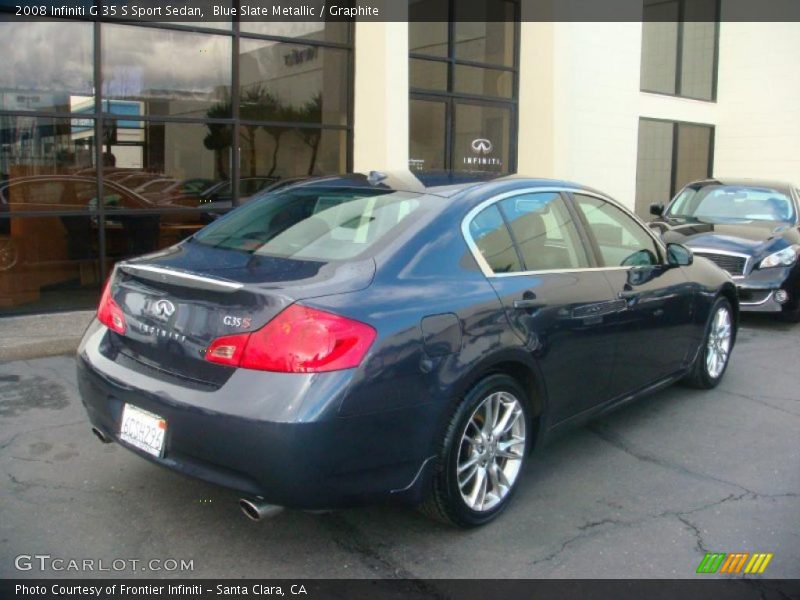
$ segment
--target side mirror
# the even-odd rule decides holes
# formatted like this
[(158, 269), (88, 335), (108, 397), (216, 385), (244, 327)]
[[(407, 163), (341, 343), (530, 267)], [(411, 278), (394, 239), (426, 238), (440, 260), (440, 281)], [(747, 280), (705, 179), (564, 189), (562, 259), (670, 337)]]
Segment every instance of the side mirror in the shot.
[(663, 203), (651, 203), (649, 210), (651, 215), (658, 216), (662, 216), (664, 212), (664, 208), (665, 208)]
[(691, 250), (685, 246), (677, 243), (669, 243), (667, 246), (667, 261), (670, 266), (690, 266), (693, 262), (693, 254)]

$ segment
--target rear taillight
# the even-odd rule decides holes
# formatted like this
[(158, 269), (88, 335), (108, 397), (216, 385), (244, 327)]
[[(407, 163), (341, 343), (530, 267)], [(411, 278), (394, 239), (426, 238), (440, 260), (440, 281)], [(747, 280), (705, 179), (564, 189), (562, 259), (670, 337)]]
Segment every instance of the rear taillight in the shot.
[(206, 359), (212, 362), (250, 369), (281, 372), (302, 373), (321, 372), (352, 368), (359, 365), (375, 338), (377, 332), (369, 325), (330, 313), (299, 305), (292, 305), (259, 330), (251, 333), (221, 337), (214, 340), (206, 350)]
[(110, 329), (120, 334), (125, 334), (127, 327), (126, 322), (121, 308), (114, 300), (111, 295), (111, 277), (104, 288), (97, 311), (97, 316), (98, 320)]

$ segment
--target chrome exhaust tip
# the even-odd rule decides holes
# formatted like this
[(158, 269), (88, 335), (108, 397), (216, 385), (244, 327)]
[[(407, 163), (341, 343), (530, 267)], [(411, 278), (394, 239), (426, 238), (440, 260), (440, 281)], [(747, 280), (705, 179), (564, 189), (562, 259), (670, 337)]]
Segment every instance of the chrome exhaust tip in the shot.
[(111, 443), (113, 440), (97, 428), (92, 426), (91, 431), (102, 443), (107, 444)]
[(244, 514), (250, 519), (254, 521), (260, 521), (264, 519), (273, 517), (283, 511), (283, 507), (262, 502), (255, 500), (250, 500), (245, 498), (239, 499), (239, 505)]

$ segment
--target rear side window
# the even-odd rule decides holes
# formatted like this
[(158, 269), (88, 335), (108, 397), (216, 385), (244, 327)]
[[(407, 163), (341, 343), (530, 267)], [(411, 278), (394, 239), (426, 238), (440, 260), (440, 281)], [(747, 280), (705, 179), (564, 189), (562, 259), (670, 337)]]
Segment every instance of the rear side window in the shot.
[(469, 229), (472, 239), (483, 257), (494, 273), (505, 273), (521, 271), (521, 264), (507, 227), (495, 203), (482, 211), (470, 222)]
[(540, 192), (511, 197), (503, 200), (499, 204), (502, 212), (509, 224), (513, 237), (522, 257), (526, 271), (552, 270), (582, 268), (589, 267), (588, 259), (576, 226), (566, 205), (558, 192)]
[[(360, 254), (391, 232), (410, 216), (422, 212), (425, 204), (419, 194), (380, 189), (329, 188), (308, 186), (296, 188), (288, 188), (267, 194), (239, 209), (195, 235), (194, 240), (205, 245), (248, 252), (259, 255), (315, 260), (344, 260)], [(429, 196), (425, 201), (433, 201)]]

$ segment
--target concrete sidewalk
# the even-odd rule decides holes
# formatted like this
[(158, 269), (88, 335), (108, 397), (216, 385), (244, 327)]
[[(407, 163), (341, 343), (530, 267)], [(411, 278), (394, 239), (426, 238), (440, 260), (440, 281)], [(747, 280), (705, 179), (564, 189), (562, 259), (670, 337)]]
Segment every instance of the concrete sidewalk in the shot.
[(95, 313), (94, 311), (76, 311), (58, 313), (0, 318), (0, 361), (26, 359), (74, 353), (85, 330)]

